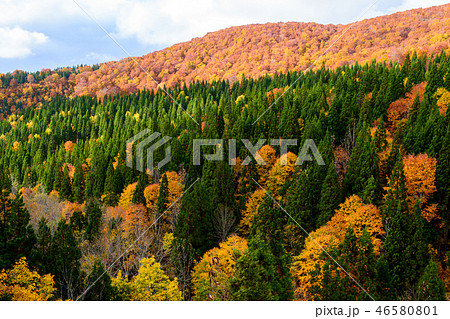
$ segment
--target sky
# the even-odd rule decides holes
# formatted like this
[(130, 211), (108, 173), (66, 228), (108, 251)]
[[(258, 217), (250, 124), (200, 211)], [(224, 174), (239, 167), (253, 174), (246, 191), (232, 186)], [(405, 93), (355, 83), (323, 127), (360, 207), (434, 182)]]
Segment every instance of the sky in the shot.
[(207, 33), (233, 26), (257, 23), (278, 22), (315, 22), (325, 24), (348, 24), (355, 21), (415, 8), (446, 4), (449, 0), (379, 0), (374, 5), (374, 0), (214, 0), (52, 0), (0, 0), (0, 73), (12, 72), (17, 69), (28, 71), (37, 71), (43, 68), (53, 68), (86, 64), (90, 65), (132, 56), (141, 56), (196, 37), (202, 37)]

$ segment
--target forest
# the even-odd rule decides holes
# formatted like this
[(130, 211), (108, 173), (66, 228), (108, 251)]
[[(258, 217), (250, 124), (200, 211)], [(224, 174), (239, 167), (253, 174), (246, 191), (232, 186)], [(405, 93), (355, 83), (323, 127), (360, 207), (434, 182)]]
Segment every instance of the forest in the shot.
[[(146, 89), (127, 94), (67, 96), (63, 91), (33, 106), (11, 110), (5, 101), (0, 125), (0, 300), (438, 300), (447, 300), (450, 294), (449, 227), (450, 123), (446, 113), (450, 102), (450, 54), (443, 51), (432, 56), (417, 51), (406, 55), (402, 62), (372, 62), (311, 70), (303, 74), (298, 71), (229, 80), (196, 81), (156, 90)], [(301, 142), (281, 158), (278, 146), (264, 145), (258, 152), (267, 165), (243, 161), (250, 153), (242, 143), (237, 143), (235, 162), (202, 160), (201, 165), (193, 165), (193, 139), (222, 139), (226, 155), (230, 139), (249, 139), (254, 146), (258, 139), (297, 139)], [(126, 166), (127, 141), (145, 128), (171, 137), (172, 161), (151, 175)], [(310, 161), (296, 165), (301, 146), (305, 140), (314, 140), (326, 165)], [(59, 78), (71, 77), (76, 70), (60, 71)], [(161, 160), (165, 155), (163, 147), (155, 152), (155, 160)], [(204, 153), (213, 153), (212, 148), (205, 148)]]
[(422, 9), (416, 9), (370, 19), (347, 25), (339, 25), (295, 22), (256, 24), (232, 27), (205, 35), (140, 57), (132, 57), (91, 66), (85, 65), (61, 68), (54, 70), (46, 69), (36, 72), (15, 71), (7, 74), (0, 74), (0, 116), (5, 117), (16, 110), (41, 105), (59, 95), (72, 97), (86, 95), (102, 98), (107, 95), (124, 95), (141, 91), (158, 89), (158, 85), (173, 88), (177, 86), (189, 85), (194, 82), (227, 80), (231, 83), (240, 80), (242, 76), (256, 78), (267, 75), (272, 77), (277, 73), (298, 72), (322, 67), (332, 68), (359, 63), (384, 62), (397, 61), (402, 64), (407, 53), (438, 55), (442, 50), (448, 51), (450, 47), (450, 4)]

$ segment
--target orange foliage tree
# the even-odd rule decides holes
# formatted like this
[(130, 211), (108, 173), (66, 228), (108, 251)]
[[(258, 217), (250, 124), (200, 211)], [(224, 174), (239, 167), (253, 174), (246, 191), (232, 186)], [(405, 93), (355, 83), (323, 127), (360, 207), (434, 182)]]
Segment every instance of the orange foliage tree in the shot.
[[(168, 196), (167, 200), (170, 206), (170, 207), (167, 211), (162, 218), (165, 220), (165, 224), (170, 225), (173, 232), (177, 218), (180, 209), (181, 201), (175, 201), (181, 196), (183, 189), (183, 185), (180, 176), (175, 172), (167, 172), (166, 174), (168, 181)], [(151, 215), (154, 216), (157, 211), (157, 207), (156, 207), (158, 199), (160, 185), (162, 177), (158, 183), (152, 184), (146, 187), (144, 191), (144, 196), (146, 199), (147, 207)]]
[(361, 237), (363, 230), (367, 229), (371, 237), (374, 247), (375, 252), (379, 254), (382, 242), (381, 238), (384, 234), (382, 219), (379, 209), (371, 204), (367, 206), (359, 196), (352, 195), (342, 204), (333, 217), (327, 224), (312, 232), (305, 242), (305, 248), (299, 255), (294, 257), (291, 269), (293, 276), (295, 294), (295, 298), (299, 300), (307, 300), (311, 298), (310, 290), (312, 285), (310, 273), (319, 265), (321, 269), (325, 263), (321, 256), (323, 249), (328, 251), (336, 247), (344, 241), (346, 232), (349, 227), (353, 227), (356, 237)]
[(407, 119), (411, 108), (416, 98), (418, 97), (420, 102), (423, 100), (426, 85), (426, 81), (422, 83), (417, 85), (412, 88), (411, 92), (407, 93), (405, 98), (399, 99), (391, 103), (387, 111), (388, 117), (388, 122), (390, 125), (392, 132), (395, 132), (398, 126), (399, 121), (403, 119)]
[(406, 180), (407, 194), (407, 198), (410, 210), (411, 213), (416, 200), (418, 200), (422, 209), (422, 216), (429, 221), (438, 217), (436, 213), (437, 209), (436, 204), (427, 205), (427, 203), (432, 194), (436, 191), (435, 180), (436, 164), (436, 160), (426, 154), (420, 154), (416, 156), (412, 155), (408, 155), (403, 158), (404, 168), (404, 172)]

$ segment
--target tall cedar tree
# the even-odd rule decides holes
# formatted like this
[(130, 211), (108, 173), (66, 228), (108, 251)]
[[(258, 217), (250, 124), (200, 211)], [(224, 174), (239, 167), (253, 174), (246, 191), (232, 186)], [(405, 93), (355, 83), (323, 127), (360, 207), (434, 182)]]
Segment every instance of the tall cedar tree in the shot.
[(51, 247), (52, 267), (51, 272), (54, 276), (55, 283), (57, 288), (56, 297), (64, 300), (68, 299), (75, 300), (82, 291), (82, 278), (80, 260), (82, 256), (81, 251), (75, 238), (71, 228), (63, 217), (59, 222), (53, 237)]
[(201, 180), (194, 185), (192, 190), (183, 196), (181, 208), (174, 234), (177, 238), (186, 239), (186, 243), (190, 243), (194, 251), (194, 255), (196, 259), (203, 255), (204, 253), (218, 244), (214, 225), (216, 221), (217, 211), (222, 208), (228, 208), (232, 211), (235, 211), (234, 188), (230, 166), (223, 162), (212, 161), (206, 162), (203, 168)]
[[(441, 217), (444, 222), (444, 226), (442, 228), (439, 245), (440, 254), (445, 256), (445, 253), (449, 250), (449, 246), (450, 214), (450, 140), (450, 129), (447, 129), (447, 132), (443, 141), (442, 146), (437, 159), (436, 170), (436, 183), (437, 191), (435, 194), (437, 201), (439, 204), (439, 209), (441, 213)], [(450, 79), (450, 76), (446, 77)]]
[(89, 200), (85, 209), (86, 223), (86, 237), (89, 241), (93, 241), (97, 237), (100, 235), (102, 220), (102, 212), (97, 201), (93, 199)]
[(105, 188), (105, 196), (103, 200), (103, 203), (108, 206), (116, 206), (118, 202), (119, 197), (119, 193), (117, 192), (118, 186), (118, 182), (115, 177), (116, 177), (114, 167), (112, 163), (108, 166), (108, 167), (106, 175), (105, 185), (104, 190)]
[(424, 269), (430, 257), (428, 251), (428, 246), (423, 234), (424, 224), (424, 219), (421, 214), (419, 203), (417, 201), (414, 209), (413, 216), (410, 216), (406, 199), (406, 194), (405, 177), (403, 171), (403, 161), (399, 160), (394, 168), (385, 202), (381, 209), (385, 220), (387, 230), (386, 239), (383, 246), (382, 256), (386, 261), (388, 265), (390, 278), (386, 280), (391, 283), (394, 288), (395, 294), (395, 299), (404, 298), (407, 289), (412, 289), (416, 283)]
[(83, 300), (88, 301), (109, 301), (113, 300), (115, 294), (115, 290), (112, 285), (112, 281), (109, 275), (101, 261), (97, 259), (95, 262), (92, 270), (88, 276), (86, 281), (90, 289), (86, 291), (85, 295), (83, 296)]
[(209, 207), (208, 191), (201, 182), (197, 182), (192, 188), (192, 190), (183, 196), (182, 203), (178, 220), (174, 233), (174, 235), (183, 245), (192, 247), (193, 255), (195, 259), (197, 259), (202, 256), (205, 252), (214, 247), (216, 243), (214, 239), (213, 228), (214, 230), (213, 217)]
[(72, 186), (73, 199), (81, 204), (84, 200), (85, 190), (85, 182), (83, 168), (81, 162), (79, 162), (75, 165), (75, 169)]
[(422, 275), (419, 279), (417, 285), (416, 291), (415, 300), (420, 301), (443, 301), (447, 300), (446, 296), (445, 285), (443, 281), (439, 277), (439, 272), (437, 263), (432, 260), (431, 259), (424, 271)]
[(293, 244), (294, 251), (299, 251), (303, 246), (306, 234), (298, 227), (297, 223), (301, 225), (308, 232), (313, 231), (316, 224), (317, 215), (315, 214), (317, 205), (317, 198), (314, 197), (314, 192), (312, 191), (313, 183), (311, 183), (311, 177), (309, 173), (312, 168), (308, 168), (305, 170), (299, 170), (291, 188), (288, 194), (287, 209), (295, 221), (288, 220), (288, 224), (293, 234), (294, 239)]
[(145, 208), (147, 204), (144, 194), (144, 189), (148, 186), (149, 182), (149, 178), (146, 172), (141, 172), (138, 179), (137, 184), (135, 191), (133, 195), (132, 202), (135, 204), (140, 204), (144, 205)]
[(159, 189), (159, 191), (157, 203), (157, 207), (156, 218), (158, 221), (157, 225), (160, 227), (164, 224), (163, 220), (165, 220), (161, 217), (165, 212), (169, 205), (168, 198), (169, 194), (168, 185), (168, 181), (166, 173), (164, 173), (163, 177), (162, 177)]
[(22, 196), (19, 193), (12, 201), (9, 199), (10, 193), (3, 189), (0, 199), (0, 203), (1, 207), (0, 216), (0, 269), (12, 267), (15, 261), (25, 256), (29, 261), (34, 262), (34, 246), (36, 242), (36, 237), (32, 227), (30, 224), (30, 215), (24, 205)]
[(232, 279), (232, 295), (234, 300), (289, 300), (293, 299), (293, 291), (291, 275), (289, 270), (290, 264), (290, 257), (287, 253), (283, 245), (283, 228), (285, 224), (285, 214), (273, 201), (269, 196), (266, 196), (264, 201), (258, 209), (258, 213), (254, 218), (249, 238), (249, 249), (240, 257), (236, 263), (235, 275)]
[(88, 198), (94, 197), (95, 198), (99, 198), (103, 195), (104, 191), (104, 187), (106, 175), (107, 165), (108, 161), (107, 156), (104, 155), (104, 151), (100, 143), (96, 143), (92, 149), (90, 167), (87, 177), (86, 186), (86, 192), (85, 196)]
[(51, 256), (52, 235), (51, 230), (45, 218), (42, 217), (38, 225), (37, 239), (36, 250), (36, 262), (41, 273), (48, 273), (51, 271), (52, 263), (53, 262)]
[(353, 194), (361, 195), (367, 184), (368, 180), (372, 175), (375, 179), (378, 175), (378, 156), (376, 152), (375, 144), (371, 137), (368, 126), (364, 124), (359, 133), (356, 140), (356, 143), (351, 155), (347, 173), (344, 180), (344, 195), (347, 197)]
[(331, 219), (339, 205), (341, 198), (340, 194), (341, 190), (340, 189), (338, 177), (336, 171), (335, 164), (331, 163), (328, 167), (327, 175), (322, 186), (322, 189), (320, 197), (320, 201), (318, 205), (319, 213), (317, 220), (317, 228), (327, 223)]
[(61, 199), (69, 201), (73, 200), (72, 199), (72, 189), (71, 182), (69, 174), (68, 166), (67, 163), (64, 167), (62, 174), (62, 177), (60, 189), (60, 195)]

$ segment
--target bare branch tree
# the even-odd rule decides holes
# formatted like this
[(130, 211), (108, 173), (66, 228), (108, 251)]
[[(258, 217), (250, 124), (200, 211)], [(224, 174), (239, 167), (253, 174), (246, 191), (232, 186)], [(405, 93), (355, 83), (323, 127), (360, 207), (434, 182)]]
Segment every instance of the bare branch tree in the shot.
[(235, 216), (233, 212), (229, 207), (225, 206), (221, 206), (215, 214), (214, 225), (216, 237), (222, 242), (226, 241), (229, 236), (233, 234), (236, 230), (236, 220)]
[(351, 156), (351, 154), (355, 145), (356, 141), (356, 122), (354, 121), (350, 124), (349, 124), (345, 139), (344, 138), (343, 145), (343, 146), (349, 156)]
[(176, 271), (176, 276), (180, 286), (181, 291), (183, 292), (183, 300), (190, 300), (191, 290), (191, 272), (194, 262), (193, 256), (192, 245), (183, 241), (180, 241), (175, 244), (173, 248), (173, 261)]

